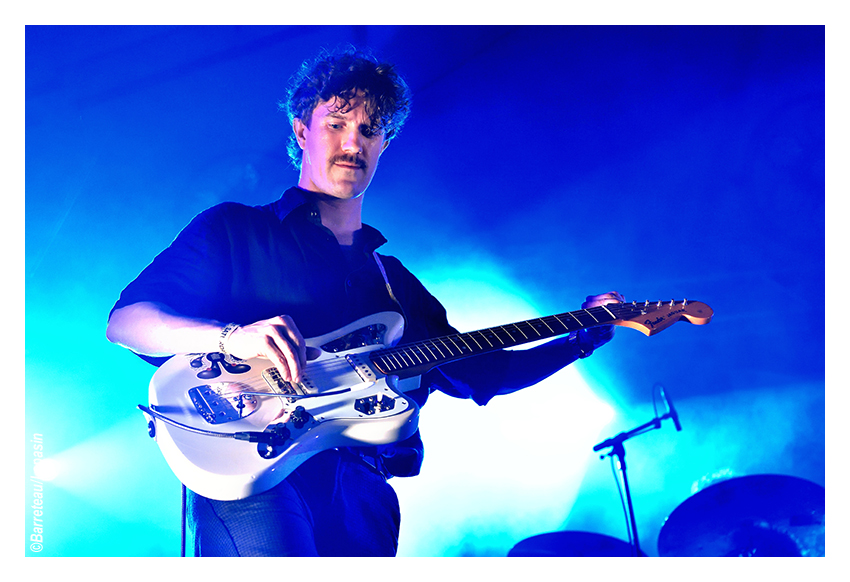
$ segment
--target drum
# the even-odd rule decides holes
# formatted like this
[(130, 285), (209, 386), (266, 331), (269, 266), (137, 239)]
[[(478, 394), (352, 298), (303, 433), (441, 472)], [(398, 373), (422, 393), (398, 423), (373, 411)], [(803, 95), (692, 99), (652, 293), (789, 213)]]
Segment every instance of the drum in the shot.
[(825, 491), (823, 487), (805, 479), (782, 475), (762, 474), (734, 478), (713, 484), (687, 499), (672, 512), (663, 525), (659, 534), (658, 549), (659, 556), (703, 556), (707, 557), (730, 556), (764, 557), (787, 556), (824, 556), (825, 532)]
[[(528, 538), (517, 543), (508, 553), (508, 557), (598, 557), (621, 556), (635, 556), (635, 549), (632, 545), (625, 541), (602, 534), (582, 531), (562, 531), (558, 532), (546, 533)], [(646, 556), (641, 551), (640, 556)]]

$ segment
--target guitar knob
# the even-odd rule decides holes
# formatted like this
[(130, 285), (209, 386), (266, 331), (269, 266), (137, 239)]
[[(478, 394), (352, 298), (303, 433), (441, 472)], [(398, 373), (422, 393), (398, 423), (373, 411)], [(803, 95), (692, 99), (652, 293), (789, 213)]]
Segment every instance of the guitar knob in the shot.
[(290, 421), (296, 429), (300, 429), (306, 424), (312, 420), (312, 415), (302, 406), (297, 406), (290, 416)]

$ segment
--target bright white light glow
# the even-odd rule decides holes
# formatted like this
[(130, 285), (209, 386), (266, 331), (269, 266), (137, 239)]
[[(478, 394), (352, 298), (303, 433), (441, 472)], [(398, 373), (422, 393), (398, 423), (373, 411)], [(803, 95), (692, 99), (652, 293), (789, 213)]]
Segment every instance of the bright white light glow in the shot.
[[(105, 430), (55, 455), (55, 462), (62, 468), (54, 485), (124, 521), (144, 520), (149, 523), (162, 521), (168, 527), (179, 522), (179, 511), (180, 485), (167, 466), (155, 442), (148, 437), (146, 425), (142, 414), (130, 409), (130, 415)], [(176, 522), (165, 512), (151, 512), (150, 507), (162, 502), (162, 491), (167, 489), (178, 502)], [(109, 503), (103, 503), (103, 499), (114, 499)]]
[(54, 459), (45, 458), (35, 463), (33, 470), (34, 476), (43, 481), (51, 481), (56, 478), (59, 472), (59, 465)]
[[(559, 529), (573, 506), (598, 434), (613, 419), (614, 411), (590, 391), (576, 367), (570, 366), (532, 388), (492, 400), (486, 407), (434, 393), (421, 415), (420, 426), (426, 449), (422, 474), (412, 479), (392, 479), (403, 508), (399, 556), (505, 555), (513, 545), (526, 537)], [(454, 264), (448, 271), (443, 264), (438, 271), (421, 273), (424, 284), (447, 308), (451, 323), (463, 332), (546, 315), (525, 300), (519, 287), (507, 278), (495, 264), (477, 257), (474, 263)]]

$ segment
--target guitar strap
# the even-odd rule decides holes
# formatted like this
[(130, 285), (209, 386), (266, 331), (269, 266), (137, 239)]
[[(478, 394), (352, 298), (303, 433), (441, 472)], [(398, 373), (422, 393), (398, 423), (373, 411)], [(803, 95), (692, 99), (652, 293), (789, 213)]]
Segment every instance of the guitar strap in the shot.
[[(376, 468), (388, 478), (393, 476), (400, 477), (406, 477), (418, 475), (421, 469), (423, 458), (424, 447), (418, 429), (417, 432), (406, 440), (386, 446), (377, 447)], [(390, 297), (398, 306), (403, 317), (407, 320), (403, 307), (394, 294), (384, 266), (378, 255), (377, 251), (373, 251), (373, 257), (381, 273)], [(409, 386), (403, 390), (419, 388), (419, 376), (400, 381), (400, 385), (405, 383)]]
[(390, 298), (397, 304), (401, 307), (401, 305), (397, 299), (394, 294), (383, 264), (379, 257), (377, 251), (373, 251), (373, 256), (381, 273), (386, 285)]

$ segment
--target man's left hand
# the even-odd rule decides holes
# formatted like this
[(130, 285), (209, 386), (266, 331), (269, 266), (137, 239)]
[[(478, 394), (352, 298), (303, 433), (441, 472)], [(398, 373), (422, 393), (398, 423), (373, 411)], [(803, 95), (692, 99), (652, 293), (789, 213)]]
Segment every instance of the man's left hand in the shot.
[[(615, 326), (611, 325), (587, 328), (578, 332), (578, 340), (580, 344), (594, 350), (611, 340), (614, 336)], [(613, 291), (606, 293), (587, 297), (585, 301), (582, 305), (582, 309), (586, 309), (611, 303), (620, 303), (625, 301), (624, 297), (618, 292)]]

